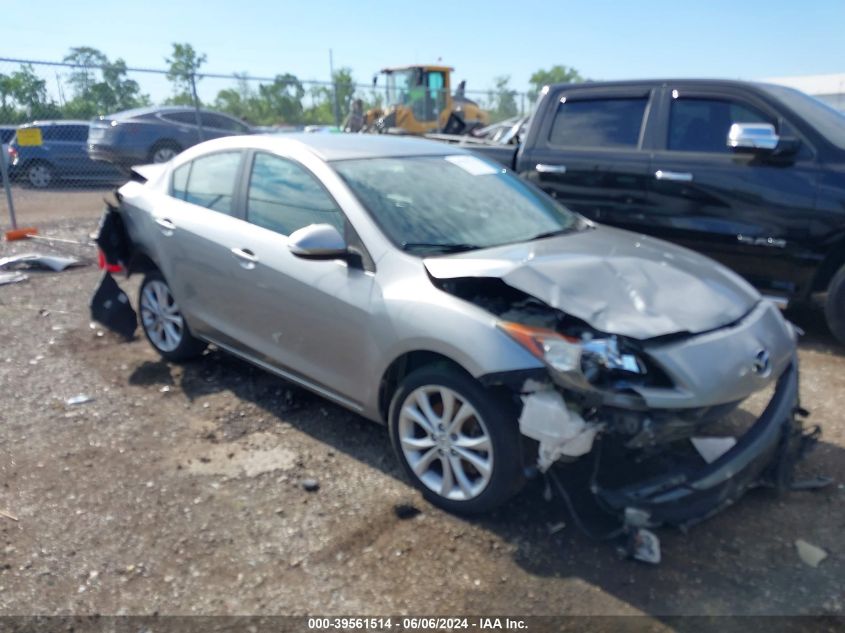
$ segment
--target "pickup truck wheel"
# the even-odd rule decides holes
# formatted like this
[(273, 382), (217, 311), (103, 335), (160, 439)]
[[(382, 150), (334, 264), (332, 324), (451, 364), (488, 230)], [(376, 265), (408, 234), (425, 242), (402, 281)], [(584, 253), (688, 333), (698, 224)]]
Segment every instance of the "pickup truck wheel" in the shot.
[(845, 264), (839, 270), (830, 283), (828, 289), (827, 303), (825, 307), (827, 323), (831, 331), (839, 342), (845, 344)]
[(205, 343), (191, 335), (186, 321), (180, 310), (164, 277), (157, 271), (152, 271), (146, 275), (141, 287), (139, 297), (139, 310), (141, 325), (147, 339), (160, 355), (169, 361), (180, 362), (192, 359), (200, 355), (206, 347)]
[(484, 388), (471, 377), (452, 367), (433, 366), (418, 369), (402, 381), (395, 394), (390, 407), (389, 426), (392, 443), (403, 469), (414, 484), (432, 504), (448, 511), (461, 514), (475, 514), (489, 511), (505, 502), (520, 489), (524, 481), (518, 425), (512, 406)]

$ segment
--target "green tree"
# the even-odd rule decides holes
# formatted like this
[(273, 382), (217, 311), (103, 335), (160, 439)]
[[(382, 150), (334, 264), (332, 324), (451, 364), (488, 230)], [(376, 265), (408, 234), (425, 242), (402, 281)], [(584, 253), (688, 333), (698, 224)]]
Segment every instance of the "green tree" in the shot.
[(335, 112), (335, 90), (336, 92), (337, 114), (341, 122), (348, 112), (355, 94), (355, 82), (350, 68), (344, 67), (335, 71), (332, 76), (333, 86), (313, 86), (310, 91), (312, 105), (304, 110), (305, 119), (308, 123), (328, 125), (336, 123)]
[(259, 85), (257, 102), (256, 115), (263, 124), (288, 123), (297, 123), (302, 121), (304, 112), (302, 102), (305, 92), (303, 86), (294, 75), (288, 73), (283, 75), (277, 75), (272, 83)]
[(63, 59), (64, 62), (76, 65), (66, 81), (72, 88), (74, 98), (88, 99), (93, 85), (97, 82), (97, 73), (99, 68), (108, 64), (107, 56), (97, 49), (85, 46), (80, 47), (72, 47), (68, 53)]
[(31, 64), (22, 64), (19, 70), (12, 73), (10, 79), (11, 93), (15, 101), (23, 110), (26, 118), (41, 118), (57, 116), (58, 109), (54, 102), (48, 99), (45, 80), (39, 77), (35, 72)]
[(13, 87), (14, 83), (10, 75), (0, 74), (0, 115), (4, 122), (11, 120), (11, 114), (14, 110), (13, 103), (14, 96), (13, 91)]
[(558, 83), (577, 83), (585, 81), (585, 78), (574, 68), (563, 65), (556, 65), (547, 70), (541, 69), (533, 73), (529, 79), (531, 88), (528, 92), (528, 97), (531, 102), (535, 101), (539, 95), (540, 90), (546, 85)]
[(138, 82), (127, 77), (127, 68), (124, 60), (118, 59), (111, 63), (106, 56), (96, 49), (88, 47), (74, 47), (64, 59), (66, 62), (79, 65), (79, 69), (73, 71), (67, 81), (72, 89), (73, 98), (65, 104), (64, 109), (66, 115), (72, 118), (88, 118), (95, 115), (124, 110), (149, 104), (149, 97), (141, 94)]
[(207, 58), (205, 54), (197, 54), (190, 43), (173, 43), (173, 51), (170, 57), (164, 58), (169, 67), (167, 79), (172, 82), (174, 89), (174, 96), (168, 99), (168, 103), (183, 105), (199, 104), (199, 100), (194, 91), (195, 84), (200, 78), (197, 73), (201, 66), (206, 62)]
[(246, 73), (239, 74), (235, 73), (237, 82), (235, 87), (221, 90), (218, 93), (214, 103), (215, 108), (239, 118), (247, 120), (253, 123), (257, 123), (251, 110), (252, 102), (254, 99), (254, 92), (251, 88), (248, 82)]
[(516, 100), (517, 92), (510, 88), (510, 76), (499, 76), (494, 79), (494, 88), (488, 92), (488, 108), (490, 116), (492, 122), (500, 121), (517, 115), (519, 111)]

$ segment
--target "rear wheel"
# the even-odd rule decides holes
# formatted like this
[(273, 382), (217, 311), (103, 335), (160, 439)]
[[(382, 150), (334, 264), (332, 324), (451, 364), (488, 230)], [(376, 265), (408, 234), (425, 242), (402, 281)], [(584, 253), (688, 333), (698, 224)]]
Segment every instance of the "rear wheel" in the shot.
[(170, 361), (179, 362), (192, 359), (200, 355), (206, 347), (205, 343), (193, 337), (165, 279), (157, 270), (146, 275), (140, 290), (139, 303), (139, 311), (142, 328), (148, 340), (160, 355)]
[(830, 283), (828, 289), (827, 303), (825, 307), (827, 323), (830, 329), (839, 342), (845, 344), (845, 264), (839, 270)]
[(176, 156), (182, 151), (179, 145), (172, 141), (162, 141), (155, 145), (150, 152), (149, 158), (152, 163), (163, 163), (167, 162)]
[(27, 179), (31, 186), (38, 188), (45, 188), (49, 186), (53, 179), (53, 169), (49, 164), (41, 161), (31, 163), (27, 169)]
[(486, 512), (504, 503), (520, 489), (523, 482), (520, 439), (513, 407), (495, 394), (486, 390), (473, 378), (454, 368), (446, 366), (435, 366), (414, 371), (399, 386), (391, 404), (389, 420), (392, 443), (405, 472), (430, 502), (448, 511), (467, 514)]

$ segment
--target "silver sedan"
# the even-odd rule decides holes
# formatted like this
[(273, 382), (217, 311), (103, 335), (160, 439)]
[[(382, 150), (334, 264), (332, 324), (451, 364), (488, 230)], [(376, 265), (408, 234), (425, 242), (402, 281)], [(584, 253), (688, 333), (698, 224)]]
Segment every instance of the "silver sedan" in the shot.
[[(498, 165), (452, 146), (416, 139), (350, 134), (229, 137), (199, 144), (166, 164), (136, 168), (135, 179), (119, 189), (119, 210), (128, 243), (124, 266), (145, 275), (139, 300), (140, 323), (151, 344), (166, 359), (185, 362), (212, 344), (387, 426), (403, 470), (430, 501), (453, 512), (482, 512), (504, 503), (533, 474), (554, 472), (563, 461), (594, 460), (591, 490), (603, 508), (632, 525), (688, 524), (730, 504), (751, 486), (785, 476), (799, 451), (797, 371), (794, 328), (746, 282), (715, 262), (677, 246), (589, 222)], [(774, 393), (764, 413), (743, 435), (712, 438), (708, 430), (746, 398), (770, 386)]]

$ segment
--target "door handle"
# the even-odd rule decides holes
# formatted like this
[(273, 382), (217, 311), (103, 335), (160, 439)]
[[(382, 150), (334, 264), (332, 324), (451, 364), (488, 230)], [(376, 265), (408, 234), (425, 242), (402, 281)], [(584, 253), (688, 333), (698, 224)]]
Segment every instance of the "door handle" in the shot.
[(676, 172), (659, 170), (654, 173), (656, 180), (674, 181), (677, 182), (693, 182), (693, 174), (688, 172)]
[(564, 165), (554, 165), (541, 163), (537, 163), (535, 168), (538, 173), (565, 174), (567, 170)]
[(241, 266), (247, 269), (253, 269), (258, 261), (259, 259), (250, 249), (232, 248), (231, 249), (232, 254), (241, 261)]
[(155, 218), (155, 221), (165, 235), (169, 236), (172, 235), (176, 227), (175, 223), (173, 223), (170, 219), (166, 218)]

